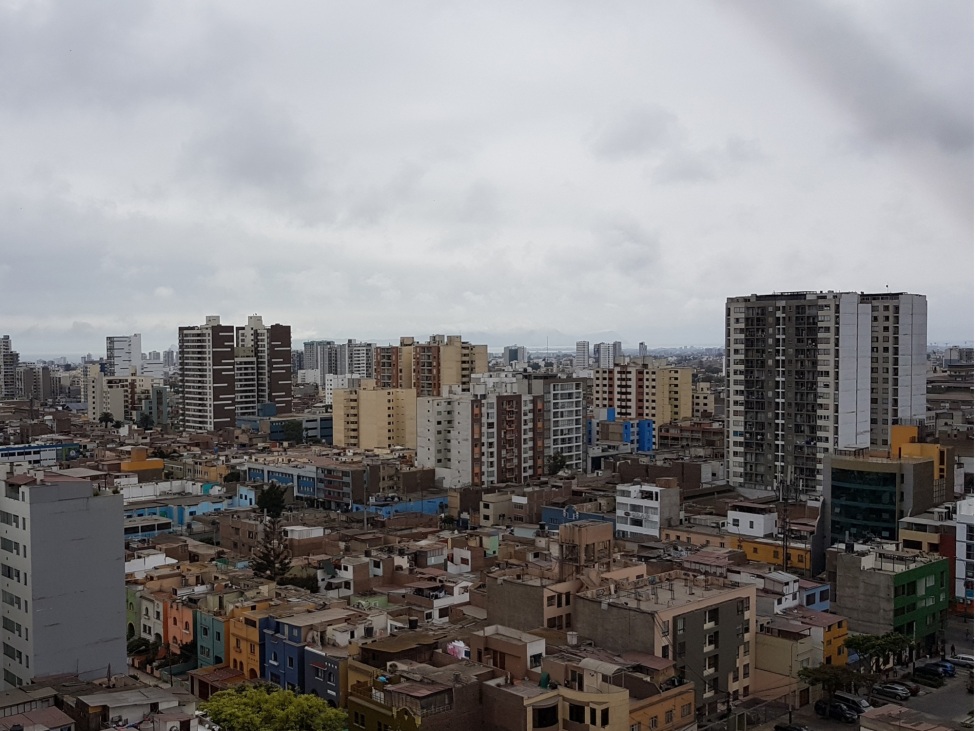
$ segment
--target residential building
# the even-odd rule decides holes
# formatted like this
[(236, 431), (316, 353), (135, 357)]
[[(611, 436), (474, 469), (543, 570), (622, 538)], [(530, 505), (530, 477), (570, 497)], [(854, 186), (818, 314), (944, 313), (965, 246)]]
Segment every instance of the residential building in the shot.
[(693, 384), (692, 391), (692, 417), (695, 419), (710, 419), (714, 416), (715, 406), (714, 393), (711, 388), (711, 383), (707, 381), (699, 381)]
[(40, 402), (44, 402), (53, 398), (54, 394), (51, 370), (48, 366), (35, 363), (20, 363), (16, 369), (16, 387), (17, 397), (23, 399), (33, 399)]
[(446, 387), (459, 386), (462, 392), (470, 391), (472, 375), (487, 373), (487, 345), (474, 345), (457, 336), (432, 335), (426, 343), (417, 343), (413, 337), (402, 337), (398, 346), (384, 346), (375, 348), (375, 364), (374, 369), (377, 385), (384, 388), (413, 388), (419, 397), (442, 396)]
[(727, 523), (729, 534), (752, 537), (763, 537), (774, 536), (778, 534), (778, 517), (777, 508), (774, 504), (758, 503), (743, 501), (737, 501), (729, 505), (727, 515)]
[(751, 693), (752, 648), (754, 644), (756, 587), (752, 585), (739, 586), (718, 577), (688, 576), (681, 570), (580, 592), (573, 598), (573, 629), (599, 646), (614, 653), (643, 652), (675, 662), (677, 677), (695, 683), (695, 706), (706, 715), (717, 712), (719, 703), (746, 697)]
[(19, 354), (12, 349), (11, 339), (9, 335), (0, 336), (0, 399), (12, 399), (16, 397), (16, 371), (19, 360)]
[(693, 411), (692, 378), (693, 368), (658, 368), (648, 363), (635, 361), (595, 368), (593, 378), (593, 409), (614, 408), (617, 420), (652, 420), (656, 426), (691, 418)]
[(575, 369), (586, 369), (589, 367), (591, 350), (589, 341), (576, 341), (576, 346), (574, 360), (573, 364)]
[(956, 524), (955, 555), (955, 571), (954, 598), (956, 603), (964, 605), (970, 614), (975, 596), (975, 538), (975, 522), (972, 517), (975, 512), (975, 498), (969, 496), (958, 502), (955, 520)]
[(680, 524), (680, 490), (673, 478), (660, 478), (656, 484), (643, 484), (639, 482), (616, 486), (616, 531), (619, 538), (642, 542), (661, 539), (661, 527), (672, 527)]
[(141, 334), (137, 333), (132, 335), (120, 336), (106, 336), (106, 351), (105, 374), (109, 376), (122, 376), (139, 375), (142, 371), (142, 351)]
[(419, 397), (417, 405), (417, 465), (434, 468), (444, 487), (477, 486), (505, 483), (523, 483), (542, 476), (556, 450), (565, 458), (565, 466), (571, 469), (582, 469), (585, 432), (581, 382), (575, 380), (523, 378), (512, 374), (481, 376), (473, 380), (468, 393), (460, 386), (453, 386), (444, 397)]
[(414, 388), (388, 388), (377, 385), (375, 379), (362, 379), (357, 389), (341, 389), (333, 391), (333, 443), (339, 447), (363, 449), (390, 449), (397, 446), (415, 449), (417, 445), (417, 396)]
[[(372, 343), (361, 342), (351, 339), (344, 343), (335, 346), (335, 374), (339, 375), (354, 376), (361, 378), (375, 378), (374, 366), (376, 350), (376, 345)], [(331, 367), (331, 355), (329, 354), (328, 367)]]
[(899, 550), (896, 544), (865, 545), (850, 543), (827, 550), (827, 577), (834, 589), (833, 609), (849, 619), (849, 631), (880, 635), (893, 631), (917, 641), (928, 651), (936, 651), (943, 640), (950, 589), (948, 585), (949, 568), (947, 559), (915, 551)]
[(593, 346), (594, 365), (598, 368), (605, 369), (613, 367), (618, 361), (624, 357), (621, 342), (617, 341), (613, 343), (598, 343)]
[(335, 348), (335, 342), (330, 340), (304, 341), (302, 350), (303, 356), (302, 365), (305, 370), (316, 370), (323, 374), (333, 374), (337, 372), (337, 352)]
[(3, 666), (2, 691), (28, 683), (32, 677), (68, 673), (77, 674), (85, 681), (125, 668), (126, 655), (124, 631), (126, 615), (122, 529), (123, 495), (99, 490), (86, 481), (48, 481), (30, 475), (8, 475), (0, 481), (0, 555), (3, 610)]
[(180, 409), (184, 429), (191, 431), (209, 431), (234, 426), (238, 417), (256, 415), (268, 405), (281, 412), (290, 412), (292, 403), (290, 326), (277, 324), (265, 326), (260, 315), (249, 316), (247, 326), (237, 327), (221, 324), (219, 316), (207, 316), (204, 326), (179, 327)]
[(785, 482), (810, 492), (821, 492), (823, 480), (822, 457), (840, 448), (888, 447), (892, 424), (911, 422), (925, 415), (926, 331), (926, 300), (923, 295), (832, 292), (798, 292), (728, 298), (726, 313), (726, 372), (729, 378), (727, 399), (729, 480), (733, 486), (775, 490)]

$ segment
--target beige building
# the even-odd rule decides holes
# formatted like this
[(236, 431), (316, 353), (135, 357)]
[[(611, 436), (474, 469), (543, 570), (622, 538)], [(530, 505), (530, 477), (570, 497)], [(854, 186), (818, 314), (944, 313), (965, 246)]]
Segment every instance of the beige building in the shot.
[(389, 449), (396, 446), (416, 449), (416, 433), (417, 401), (416, 390), (412, 388), (389, 388), (377, 387), (375, 379), (362, 379), (359, 388), (334, 390), (333, 397), (334, 446), (361, 449)]
[(147, 376), (108, 376), (101, 373), (97, 365), (89, 365), (84, 367), (82, 382), (82, 399), (87, 404), (86, 416), (91, 421), (95, 421), (105, 412), (111, 413), (114, 419), (120, 421), (132, 420), (134, 412), (141, 404), (143, 400), (149, 398), (154, 384), (159, 384), (159, 381)]
[(633, 359), (628, 363), (618, 363), (612, 367), (595, 369), (593, 380), (593, 408), (616, 408), (616, 419), (651, 419), (658, 425), (688, 419), (693, 416), (692, 368), (657, 367)]
[(693, 418), (698, 419), (709, 419), (714, 415), (715, 405), (714, 394), (711, 388), (711, 383), (706, 381), (702, 381), (693, 385), (692, 391), (693, 405)]
[(469, 391), (472, 374), (488, 372), (487, 345), (475, 345), (462, 340), (461, 336), (432, 335), (426, 343), (417, 343), (413, 337), (402, 337), (398, 346), (376, 347), (375, 352), (375, 377), (377, 385), (386, 388), (414, 388), (419, 397), (440, 396), (445, 387), (457, 385), (464, 391)]

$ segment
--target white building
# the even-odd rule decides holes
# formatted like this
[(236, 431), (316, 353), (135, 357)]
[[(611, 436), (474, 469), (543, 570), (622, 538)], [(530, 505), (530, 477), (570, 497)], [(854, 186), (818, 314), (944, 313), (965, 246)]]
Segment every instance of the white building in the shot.
[(586, 369), (589, 367), (590, 355), (590, 341), (577, 341), (574, 360), (574, 365), (575, 369)]
[(840, 448), (888, 447), (890, 424), (910, 422), (925, 417), (926, 331), (926, 297), (912, 294), (864, 294), (852, 292), (798, 292), (728, 298), (726, 312), (727, 433), (726, 442), (729, 482), (735, 487), (775, 490), (785, 482), (810, 492), (822, 491), (822, 456)]
[(8, 335), (0, 336), (0, 399), (16, 398), (16, 372), (19, 361), (19, 354), (12, 349), (11, 339)]
[(137, 333), (132, 335), (122, 336), (106, 336), (106, 376), (130, 376), (134, 368), (136, 376), (142, 372), (142, 351), (141, 334)]
[(638, 541), (653, 539), (659, 539), (661, 527), (678, 526), (680, 518), (680, 489), (676, 487), (663, 487), (653, 484), (636, 483), (616, 486), (616, 526), (618, 538)]
[(84, 680), (105, 677), (110, 671), (121, 672), (126, 660), (125, 625), (124, 551), (121, 539), (123, 524), (123, 500), (121, 494), (106, 492), (93, 495), (93, 485), (88, 481), (44, 483), (29, 475), (15, 475), (0, 479), (0, 554), (3, 621), (2, 626), (3, 663), (2, 691), (25, 684), (33, 677), (66, 673), (77, 674)]
[(777, 509), (775, 505), (747, 502), (733, 502), (729, 507), (727, 515), (727, 529), (730, 534), (738, 536), (761, 537), (778, 535), (778, 520)]
[(975, 513), (975, 497), (969, 496), (957, 502), (957, 510), (955, 518), (956, 526), (955, 590), (954, 595), (957, 601), (971, 604), (975, 598), (975, 523), (973, 513)]

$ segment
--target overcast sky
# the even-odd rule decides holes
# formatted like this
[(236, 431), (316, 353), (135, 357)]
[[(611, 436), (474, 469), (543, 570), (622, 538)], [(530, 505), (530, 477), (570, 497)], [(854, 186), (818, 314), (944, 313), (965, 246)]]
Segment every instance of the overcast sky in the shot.
[(929, 296), (929, 341), (970, 342), (973, 328), (973, 13), (971, 0), (740, 1), (536, 2), (44, 2), (0, 0), (0, 329), (23, 355), (104, 353), (104, 336), (141, 332), (146, 351), (175, 344), (178, 325), (202, 323), (208, 313), (241, 324), (249, 312), (292, 325), (295, 344), (310, 338), (388, 339), (456, 332), (490, 344), (567, 345), (582, 337), (620, 339), (627, 345), (721, 344), (726, 296), (803, 289), (919, 292)]

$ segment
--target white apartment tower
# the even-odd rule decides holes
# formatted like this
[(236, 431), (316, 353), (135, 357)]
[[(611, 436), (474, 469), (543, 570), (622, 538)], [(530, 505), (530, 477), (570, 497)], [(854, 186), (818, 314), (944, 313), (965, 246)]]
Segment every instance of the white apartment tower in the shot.
[(132, 335), (120, 336), (106, 336), (106, 364), (105, 375), (127, 377), (133, 374), (131, 370), (135, 369), (135, 376), (142, 373), (142, 349), (141, 334), (137, 333)]
[(726, 310), (726, 372), (728, 376), (726, 449), (729, 481), (734, 487), (774, 490), (788, 484), (806, 491), (822, 491), (822, 456), (841, 448), (887, 447), (891, 423), (909, 423), (925, 416), (926, 329), (926, 299), (923, 295), (840, 292), (796, 292), (728, 298)]
[(77, 674), (86, 681), (125, 671), (126, 656), (125, 635), (124, 556), (122, 541), (123, 515), (122, 495), (96, 489), (88, 481), (43, 483), (30, 475), (0, 475), (0, 549), (2, 600), (2, 691), (29, 683), (34, 676)]
[(590, 345), (589, 341), (577, 341), (574, 360), (574, 367), (577, 369), (583, 369), (588, 368), (590, 359)]

